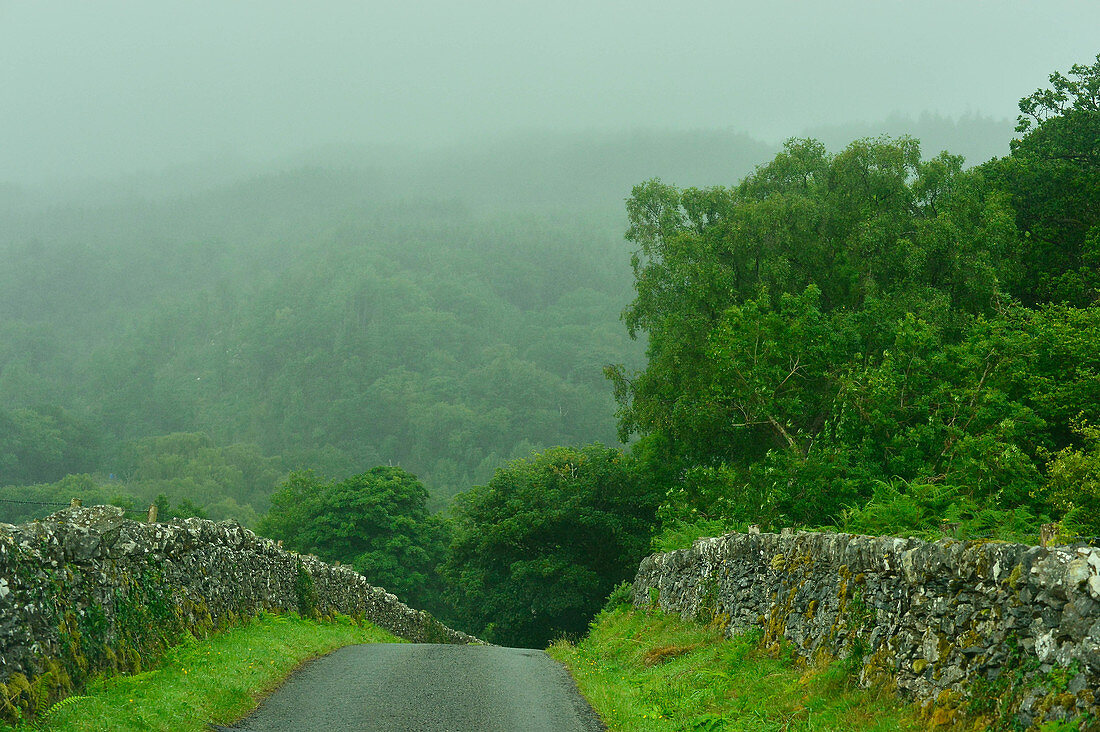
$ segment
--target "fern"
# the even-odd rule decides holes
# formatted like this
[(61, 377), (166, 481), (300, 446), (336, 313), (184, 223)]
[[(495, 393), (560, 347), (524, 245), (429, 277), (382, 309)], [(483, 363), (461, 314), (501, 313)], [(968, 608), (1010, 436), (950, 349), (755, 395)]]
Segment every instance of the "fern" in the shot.
[(71, 706), (80, 701), (92, 698), (88, 696), (71, 696), (57, 702), (42, 714), (43, 719), (48, 719), (60, 711)]
[(40, 677), (41, 683), (37, 680), (32, 689), (33, 693), (32, 696), (35, 715), (42, 716), (47, 710), (49, 706), (50, 690), (49, 684), (45, 676)]

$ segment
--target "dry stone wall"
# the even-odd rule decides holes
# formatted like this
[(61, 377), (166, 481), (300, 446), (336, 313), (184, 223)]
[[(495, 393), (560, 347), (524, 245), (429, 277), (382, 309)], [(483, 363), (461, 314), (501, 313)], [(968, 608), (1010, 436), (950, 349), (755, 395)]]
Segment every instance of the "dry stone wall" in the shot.
[(288, 552), (235, 523), (190, 519), (151, 524), (125, 519), (121, 509), (109, 506), (65, 509), (41, 521), (17, 526), (0, 524), (0, 717), (14, 718), (78, 685), (82, 678), (99, 669), (132, 670), (187, 631), (202, 633), (263, 611), (298, 611), (308, 615), (328, 616), (339, 613), (367, 620), (413, 642), (471, 643), (479, 640), (447, 627), (424, 612), (411, 609), (383, 589), (373, 586), (351, 568), (330, 566), (313, 557)]
[(999, 719), (1022, 729), (1053, 720), (1072, 720), (1083, 729), (1100, 729), (1100, 549), (1085, 546), (1047, 548), (996, 542), (943, 540), (933, 543), (912, 539), (785, 531), (781, 533), (734, 534), (696, 541), (691, 548), (647, 557), (641, 564), (634, 583), (635, 605), (652, 605), (700, 621), (725, 623), (729, 634), (753, 628), (762, 628), (765, 643), (777, 647), (783, 641), (805, 659), (850, 658), (863, 683), (888, 683), (921, 702), (931, 722), (947, 724), (963, 717)]

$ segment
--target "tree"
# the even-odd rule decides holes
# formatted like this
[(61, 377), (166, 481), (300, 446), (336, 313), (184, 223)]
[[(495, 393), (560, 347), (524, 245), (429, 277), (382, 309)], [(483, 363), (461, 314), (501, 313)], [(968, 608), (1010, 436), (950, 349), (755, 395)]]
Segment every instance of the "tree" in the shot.
[(461, 622), (492, 642), (542, 648), (552, 639), (563, 634), (581, 635), (614, 585), (631, 576), (648, 547), (656, 499), (650, 485), (637, 474), (632, 461), (616, 450), (595, 444), (580, 448), (556, 447), (498, 469), (488, 483), (460, 495), (455, 504), (455, 534), (443, 570)]
[[(1001, 282), (1014, 277), (1018, 239), (1007, 202), (979, 176), (963, 170), (962, 159), (945, 153), (925, 162), (914, 139), (859, 140), (834, 156), (813, 140), (795, 140), (734, 188), (678, 189), (654, 180), (636, 187), (627, 205), (630, 226), (626, 236), (639, 246), (634, 262), (637, 295), (623, 315), (632, 336), (648, 335), (648, 365), (636, 374), (616, 366), (608, 370), (619, 400), (620, 436), (661, 434), (658, 442), (680, 468), (674, 495), (692, 497), (689, 513), (706, 513), (707, 495), (748, 513), (746, 520), (815, 523), (831, 519), (848, 503), (870, 495), (872, 478), (886, 468), (890, 454), (845, 441), (837, 428), (871, 383), (855, 376), (868, 369), (892, 368), (887, 355), (915, 318), (940, 350), (965, 339), (975, 319), (1000, 308)], [(895, 439), (889, 429), (875, 433), (876, 440)]]
[(166, 521), (172, 518), (208, 518), (205, 512), (188, 499), (183, 499), (173, 508), (166, 495), (162, 493), (157, 495), (154, 504), (157, 508), (157, 517), (158, 521)]
[(192, 510), (200, 510), (215, 520), (234, 519), (246, 525), (254, 525), (260, 512), (266, 509), (268, 499), (284, 472), (279, 458), (264, 456), (256, 445), (240, 443), (221, 447), (204, 433), (173, 433), (127, 442), (119, 449), (114, 466), (125, 482), (129, 491), (140, 498), (151, 501), (160, 494), (182, 506), (183, 500), (192, 504)]
[(1100, 302), (1100, 54), (1093, 65), (1074, 64), (1066, 75), (1056, 71), (1050, 75), (1050, 88), (1037, 90), (1020, 101), (1017, 131), (1023, 136), (1011, 142), (1011, 155), (984, 165), (982, 170), (991, 182), (1007, 192), (1015, 209), (1017, 224), (1026, 237), (1022, 256), (1023, 276), (1011, 293), (1025, 303), (1060, 302), (1081, 306)]
[(292, 473), (272, 496), (271, 508), (258, 527), (260, 534), (283, 540), (288, 548), (304, 553), (312, 553), (329, 562), (339, 561), (352, 566), (372, 583), (394, 593), (413, 606), (434, 610), (440, 608), (435, 568), (442, 558), (447, 539), (445, 526), (438, 518), (429, 515), (426, 508), (427, 491), (415, 476), (397, 467), (380, 466), (341, 481), (327, 481), (309, 471)]

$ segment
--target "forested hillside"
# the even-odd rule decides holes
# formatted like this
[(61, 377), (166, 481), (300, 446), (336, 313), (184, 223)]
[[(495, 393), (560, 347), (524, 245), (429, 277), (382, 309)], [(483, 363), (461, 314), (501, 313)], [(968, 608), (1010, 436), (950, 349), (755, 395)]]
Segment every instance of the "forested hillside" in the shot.
[[(776, 151), (735, 133), (562, 137), (441, 151), (430, 161), (387, 155), (270, 173), (184, 195), (149, 179), (146, 200), (98, 198), (44, 206), (34, 192), (1, 191), (6, 220), (0, 277), (0, 520), (23, 520), (76, 496), (142, 509), (155, 500), (162, 516), (236, 518), (300, 551), (347, 564), (483, 638), (537, 646), (560, 634), (580, 634), (606, 595), (649, 549), (748, 524), (834, 526), (854, 531), (1029, 538), (1043, 522), (1059, 521), (1064, 536), (1100, 533), (1092, 507), (1100, 494), (1100, 387), (1098, 63), (1052, 77), (1053, 87), (1022, 100), (1018, 139), (1001, 141), (1006, 154), (975, 166), (907, 136), (864, 138), (839, 147), (799, 138)], [(988, 152), (991, 120), (922, 121)]]
[[(457, 492), (487, 480), (502, 461), (554, 445), (614, 440), (613, 406), (601, 369), (609, 362), (638, 362), (642, 351), (622, 330), (618, 315), (629, 296), (629, 247), (621, 240), (622, 200), (635, 179), (654, 170), (705, 182), (727, 169), (734, 176), (770, 154), (768, 146), (734, 133), (638, 133), (624, 137), (550, 135), (442, 150), (428, 160), (398, 151), (317, 155), (290, 168), (183, 194), (168, 180), (123, 181), (100, 190), (68, 189), (50, 204), (33, 192), (5, 190), (0, 244), (0, 414), (0, 485), (9, 497), (67, 500), (74, 484), (26, 489), (79, 473), (86, 490), (143, 504), (163, 492), (168, 501), (254, 524), (277, 480), (263, 470), (244, 478), (219, 470), (218, 450), (254, 453), (285, 470), (307, 468), (342, 477), (378, 464), (402, 465), (429, 485), (436, 509)], [(132, 456), (139, 445), (156, 453), (162, 468), (153, 483)], [(15, 520), (49, 511), (49, 507), (0, 503), (0, 518)]]
[(839, 125), (811, 125), (805, 128), (800, 136), (821, 141), (832, 152), (839, 152), (853, 140), (884, 135), (895, 136), (909, 136), (919, 140), (925, 157), (932, 157), (944, 151), (963, 156), (968, 165), (978, 165), (996, 157), (1002, 157), (1010, 152), (1010, 142), (1013, 136), (1014, 124), (1010, 119), (996, 119), (971, 113), (957, 119), (933, 113), (924, 113), (915, 117), (895, 113), (876, 123), (851, 123)]
[[(163, 286), (124, 277), (110, 283), (116, 263), (59, 252), (54, 258), (24, 249), (19, 270), (39, 268), (35, 279), (21, 279), (13, 267), (2, 289), (7, 312), (2, 382), (4, 404), (27, 411), (13, 413), (7, 439), (27, 443), (3, 480), (7, 484), (59, 479), (66, 473), (99, 470), (123, 475), (128, 465), (111, 448), (148, 435), (203, 431), (220, 444), (255, 443), (268, 455), (282, 455), (286, 467), (311, 467), (343, 474), (378, 463), (402, 464), (418, 473), (444, 498), (488, 476), (499, 461), (554, 444), (613, 438), (610, 403), (600, 366), (632, 352), (615, 319), (627, 285), (621, 273), (626, 257), (605, 226), (531, 218), (477, 220), (452, 209), (446, 215), (409, 206), (399, 212), (401, 219), (345, 224), (281, 265), (231, 276), (233, 252), (214, 245), (199, 246), (149, 266), (149, 278), (164, 276)], [(50, 448), (32, 433), (49, 420), (59, 423), (64, 454), (54, 459), (21, 454)], [(132, 301), (150, 290), (156, 298), (136, 310)], [(108, 448), (96, 456), (93, 446), (77, 448), (82, 438)], [(99, 312), (86, 309), (97, 291), (103, 292)]]

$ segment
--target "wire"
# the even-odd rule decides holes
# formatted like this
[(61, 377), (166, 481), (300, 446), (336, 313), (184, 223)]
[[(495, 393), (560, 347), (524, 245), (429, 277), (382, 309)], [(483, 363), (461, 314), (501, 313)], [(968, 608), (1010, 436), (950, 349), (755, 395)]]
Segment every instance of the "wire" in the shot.
[(65, 503), (33, 501), (0, 498), (0, 502), (27, 505), (56, 506), (68, 506), (71, 504)]
[[(0, 498), (0, 503), (6, 503), (22, 505), (48, 506), (51, 507), (71, 507), (71, 503), (47, 502)], [(148, 511), (141, 509), (128, 509), (119, 507), (126, 513), (146, 515)]]

